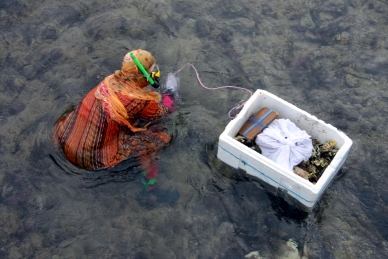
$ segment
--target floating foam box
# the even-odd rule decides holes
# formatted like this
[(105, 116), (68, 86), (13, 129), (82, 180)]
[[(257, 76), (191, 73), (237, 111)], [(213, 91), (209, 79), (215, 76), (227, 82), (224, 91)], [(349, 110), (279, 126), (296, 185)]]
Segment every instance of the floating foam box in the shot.
[[(352, 140), (332, 125), (328, 124), (312, 115), (268, 92), (263, 90), (257, 90), (246, 103), (238, 116), (229, 123), (219, 138), (217, 157), (225, 163), (235, 168), (240, 168), (250, 175), (260, 179), (275, 189), (277, 193), (282, 193), (283, 197), (294, 197), (289, 200), (300, 202), (303, 208), (312, 208), (320, 198), (345, 161), (352, 145)], [(314, 184), (307, 180), (295, 174), (289, 172), (271, 160), (234, 139), (240, 129), (250, 116), (258, 111), (263, 107), (267, 107), (279, 113), (279, 118), (289, 119), (293, 122), (301, 129), (306, 131), (312, 138), (316, 138), (321, 144), (333, 139), (337, 142), (335, 148), (339, 149), (333, 160), (325, 170), (316, 184)]]

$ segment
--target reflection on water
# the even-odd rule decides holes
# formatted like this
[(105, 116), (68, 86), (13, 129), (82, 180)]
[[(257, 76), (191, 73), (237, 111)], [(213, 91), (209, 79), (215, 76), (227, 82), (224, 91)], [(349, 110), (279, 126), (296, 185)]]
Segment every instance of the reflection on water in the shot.
[[(0, 188), (0, 258), (243, 258), (248, 255), (264, 258), (386, 258), (388, 254), (387, 204), (388, 200), (385, 172), (387, 165), (387, 99), (388, 36), (387, 4), (383, 1), (312, 1), (308, 0), (274, 1), (231, 0), (194, 2), (177, 0), (141, 1), (49, 1), (3, 0), (0, 4), (0, 62), (2, 69), (0, 76), (0, 151), (1, 155)], [(232, 107), (249, 97), (244, 91), (234, 90), (207, 91), (199, 86), (193, 70), (186, 68), (180, 73), (182, 99), (168, 126), (174, 137), (172, 144), (162, 151), (159, 163), (158, 190), (151, 193), (144, 193), (137, 163), (127, 161), (115, 169), (97, 172), (86, 172), (73, 167), (54, 150), (51, 139), (54, 123), (68, 107), (73, 107), (102, 79), (120, 67), (121, 58), (126, 52), (136, 48), (143, 48), (155, 54), (163, 74), (175, 71), (189, 61), (198, 68), (202, 80), (207, 86), (236, 85), (252, 90), (263, 89), (273, 93), (346, 132), (354, 142), (351, 152), (340, 173), (313, 211), (305, 212), (291, 206), (239, 171), (220, 163), (215, 156), (217, 138), (229, 121), (227, 114)]]

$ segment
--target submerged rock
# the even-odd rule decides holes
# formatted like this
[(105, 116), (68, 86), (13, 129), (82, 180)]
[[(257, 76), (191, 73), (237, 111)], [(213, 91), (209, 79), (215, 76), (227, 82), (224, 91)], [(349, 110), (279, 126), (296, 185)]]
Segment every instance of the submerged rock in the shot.
[(24, 109), (25, 111), (26, 105), (23, 103), (18, 102), (16, 103), (11, 104), (11, 105), (8, 110), (8, 114), (11, 115), (16, 115), (23, 111)]
[(360, 86), (360, 80), (356, 77), (349, 74), (346, 74), (345, 77), (345, 81), (348, 87), (355, 88)]

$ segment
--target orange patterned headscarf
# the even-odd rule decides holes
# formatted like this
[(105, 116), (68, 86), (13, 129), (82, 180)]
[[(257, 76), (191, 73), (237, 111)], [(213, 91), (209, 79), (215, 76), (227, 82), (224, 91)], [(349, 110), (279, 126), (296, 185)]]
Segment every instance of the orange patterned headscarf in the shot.
[(116, 92), (134, 99), (145, 100), (153, 100), (157, 102), (161, 102), (161, 95), (154, 91), (145, 89), (145, 87), (149, 85), (149, 83), (130, 56), (132, 52), (148, 72), (156, 65), (156, 61), (150, 52), (139, 49), (128, 53), (124, 57), (122, 63), (122, 70), (116, 70), (114, 74), (107, 77), (99, 84), (95, 93), (95, 97), (103, 102), (103, 108), (110, 118), (134, 132), (145, 130), (147, 128), (140, 128), (132, 126), (128, 121), (128, 115), (126, 109), (117, 96)]

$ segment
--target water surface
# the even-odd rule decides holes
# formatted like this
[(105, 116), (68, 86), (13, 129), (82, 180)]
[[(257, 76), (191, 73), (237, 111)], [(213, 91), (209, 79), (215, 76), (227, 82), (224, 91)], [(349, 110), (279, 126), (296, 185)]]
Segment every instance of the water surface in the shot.
[[(0, 61), (1, 67), (0, 82), (0, 166), (0, 258), (242, 258), (255, 250), (264, 258), (388, 258), (388, 191), (386, 187), (388, 100), (387, 86), (388, 50), (388, 7), (386, 1), (310, 1), (304, 0), (276, 1), (231, 0), (194, 2), (178, 0), (138, 1), (51, 1), (3, 0), (0, 4)], [(308, 213), (296, 209), (245, 177), (244, 173), (222, 164), (215, 158), (217, 138), (229, 121), (227, 114), (231, 108), (250, 96), (244, 91), (227, 89), (214, 91), (205, 90), (198, 84), (194, 71), (188, 67), (179, 73), (182, 99), (168, 125), (175, 139), (162, 153), (159, 165), (158, 192), (151, 196), (144, 194), (136, 165), (129, 161), (118, 168), (101, 172), (89, 173), (72, 167), (52, 148), (51, 135), (56, 121), (63, 113), (76, 105), (88, 91), (119, 67), (124, 53), (137, 48), (147, 49), (156, 56), (164, 76), (191, 61), (198, 69), (202, 80), (207, 86), (234, 85), (252, 90), (263, 89), (272, 93), (344, 131), (354, 142), (347, 161), (314, 210)]]

